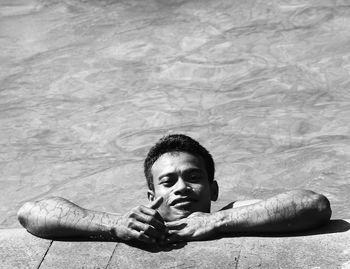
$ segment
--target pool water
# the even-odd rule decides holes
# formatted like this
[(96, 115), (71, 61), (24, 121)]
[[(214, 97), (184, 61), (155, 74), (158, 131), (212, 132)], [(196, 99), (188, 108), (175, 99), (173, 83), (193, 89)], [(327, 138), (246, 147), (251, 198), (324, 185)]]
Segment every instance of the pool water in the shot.
[(217, 1), (171, 0), (163, 1), (3, 0), (0, 6), (0, 228), (19, 227), (16, 217), (17, 210), (26, 201), (53, 195), (63, 196), (87, 208), (117, 212), (123, 212), (141, 203), (146, 203), (146, 185), (143, 174), (143, 160), (149, 148), (163, 135), (171, 133), (184, 133), (193, 137), (209, 149), (215, 159), (220, 193), (219, 201), (213, 205), (213, 211), (236, 199), (265, 198), (286, 190), (305, 188), (325, 194), (331, 201), (334, 218), (350, 218), (349, 206), (350, 194), (350, 6), (348, 1), (267, 1), (259, 0), (237, 1), (221, 0)]

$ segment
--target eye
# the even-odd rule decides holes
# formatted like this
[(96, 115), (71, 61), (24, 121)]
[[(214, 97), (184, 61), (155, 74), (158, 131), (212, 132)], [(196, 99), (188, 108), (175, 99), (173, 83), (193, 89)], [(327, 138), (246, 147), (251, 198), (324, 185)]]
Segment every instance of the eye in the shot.
[(162, 185), (166, 187), (172, 187), (170, 186), (174, 185), (175, 181), (172, 177), (164, 177), (160, 180), (159, 184)]
[(192, 173), (191, 175), (190, 173), (188, 180), (192, 182), (195, 182), (200, 181), (201, 177), (201, 175), (197, 173)]

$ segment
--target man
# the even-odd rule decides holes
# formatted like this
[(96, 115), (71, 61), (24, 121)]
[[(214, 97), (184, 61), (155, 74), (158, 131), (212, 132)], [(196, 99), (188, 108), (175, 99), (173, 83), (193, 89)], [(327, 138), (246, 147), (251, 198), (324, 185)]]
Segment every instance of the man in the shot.
[(59, 197), (48, 198), (35, 202), (29, 202), (23, 205), (18, 214), (19, 221), (29, 232), (40, 237), (53, 238), (83, 237), (88, 238), (94, 237), (122, 241), (138, 241), (151, 244), (159, 243), (164, 244), (180, 241), (202, 240), (226, 234), (233, 235), (241, 233), (250, 234), (262, 234), (299, 232), (317, 227), (328, 222), (331, 216), (331, 211), (329, 201), (325, 196), (306, 190), (296, 190), (280, 194), (266, 200), (240, 201), (232, 203), (215, 213), (210, 213), (211, 201), (215, 201), (218, 196), (218, 186), (214, 178), (214, 162), (209, 152), (196, 141), (187, 136), (179, 134), (165, 136), (150, 150), (144, 163), (144, 170), (148, 185), (148, 198), (150, 202), (149, 206), (139, 206), (124, 215), (87, 210)]

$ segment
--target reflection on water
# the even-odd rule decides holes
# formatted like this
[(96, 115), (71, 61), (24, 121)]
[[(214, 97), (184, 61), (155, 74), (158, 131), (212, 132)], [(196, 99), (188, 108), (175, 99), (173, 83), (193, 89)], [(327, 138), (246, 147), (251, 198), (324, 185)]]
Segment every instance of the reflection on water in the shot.
[(350, 218), (348, 202), (350, 197), (349, 95), (350, 77), (350, 7), (344, 1), (281, 1), (270, 3), (260, 0), (238, 1), (89, 1), (69, 0), (63, 1), (8, 0), (0, 2), (0, 205), (0, 227), (18, 227), (15, 214), (22, 202), (50, 195), (61, 195), (89, 208), (119, 212), (147, 201), (141, 163), (150, 146), (164, 134), (181, 132), (193, 136), (209, 148), (217, 163), (217, 177), (221, 190), (220, 200), (214, 206), (214, 210), (235, 199), (264, 198), (281, 191), (297, 188), (307, 188), (326, 194), (331, 200), (335, 218)]

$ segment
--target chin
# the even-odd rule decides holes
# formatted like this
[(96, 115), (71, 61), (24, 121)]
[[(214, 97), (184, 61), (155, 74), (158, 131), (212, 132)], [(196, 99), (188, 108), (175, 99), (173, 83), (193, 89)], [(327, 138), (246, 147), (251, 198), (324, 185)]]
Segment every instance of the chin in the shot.
[(179, 210), (174, 211), (176, 212), (172, 212), (165, 217), (164, 218), (165, 221), (174, 221), (182, 219), (187, 217), (193, 213), (192, 211), (182, 210), (181, 211)]

